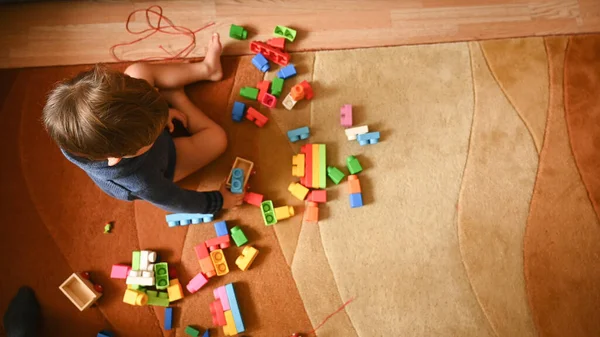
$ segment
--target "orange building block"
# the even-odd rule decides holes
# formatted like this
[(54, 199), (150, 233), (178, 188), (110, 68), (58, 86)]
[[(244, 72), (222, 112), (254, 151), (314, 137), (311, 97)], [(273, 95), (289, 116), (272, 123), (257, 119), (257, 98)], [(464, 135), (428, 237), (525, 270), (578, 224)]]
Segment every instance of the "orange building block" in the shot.
[(218, 249), (213, 251), (210, 254), (211, 259), (215, 268), (217, 276), (221, 276), (227, 274), (229, 271), (228, 265), (222, 250)]
[(169, 286), (167, 289), (169, 301), (170, 302), (176, 301), (183, 298), (184, 296), (183, 290), (181, 285), (178, 279), (173, 279), (169, 281)]
[(292, 194), (294, 196), (300, 200), (304, 200), (309, 191), (309, 189), (298, 183), (291, 183), (288, 188), (288, 189)]
[(297, 84), (298, 85), (293, 86), (290, 92), (290, 96), (296, 101), (299, 101), (303, 99), (305, 94), (304, 93), (304, 89), (301, 85)]
[(303, 87), (304, 91), (304, 98), (308, 99), (306, 100), (310, 100), (312, 99), (314, 95), (313, 90), (310, 84), (305, 80), (298, 84), (301, 85)]
[(318, 222), (318, 214), (319, 212), (317, 203), (313, 202), (307, 202), (307, 203), (305, 211), (305, 219), (304, 217), (305, 222), (310, 222), (314, 223)]
[(304, 177), (305, 175), (305, 154), (299, 153), (301, 154), (294, 155), (292, 158), (292, 175), (298, 177)]
[(312, 190), (308, 195), (307, 199), (305, 200), (318, 203), (323, 203), (327, 202), (326, 190)]
[(361, 193), (360, 181), (359, 180), (357, 176), (358, 175), (349, 175), (348, 178), (349, 194), (360, 193)]

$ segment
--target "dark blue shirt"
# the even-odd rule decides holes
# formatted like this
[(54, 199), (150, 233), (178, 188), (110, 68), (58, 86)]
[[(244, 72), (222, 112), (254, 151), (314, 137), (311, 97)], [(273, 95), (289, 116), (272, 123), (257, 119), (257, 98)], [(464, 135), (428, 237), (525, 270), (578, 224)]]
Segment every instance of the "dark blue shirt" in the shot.
[(79, 157), (62, 150), (67, 159), (85, 171), (92, 180), (106, 193), (118, 199), (131, 201), (137, 199), (143, 199), (167, 211), (177, 213), (195, 213), (214, 214), (221, 210), (223, 203), (223, 197), (219, 191), (200, 192), (181, 188), (173, 182), (176, 154), (175, 146), (172, 138), (166, 129), (157, 139), (151, 148), (144, 154), (131, 158), (123, 158), (117, 165), (109, 166), (107, 160), (95, 161)]

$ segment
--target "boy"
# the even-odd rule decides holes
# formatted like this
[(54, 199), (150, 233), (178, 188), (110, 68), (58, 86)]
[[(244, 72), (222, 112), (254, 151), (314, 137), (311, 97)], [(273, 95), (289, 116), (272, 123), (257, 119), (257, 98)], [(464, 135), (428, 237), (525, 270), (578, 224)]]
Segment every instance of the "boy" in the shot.
[[(183, 90), (183, 86), (201, 80), (219, 81), (222, 77), (220, 58), (222, 48), (217, 33), (211, 37), (204, 62), (198, 63), (164, 64), (133, 64), (122, 73), (97, 67), (60, 84), (51, 92), (43, 111), (43, 121), (50, 136), (59, 146), (67, 159), (83, 169), (102, 190), (113, 197), (124, 200), (144, 199), (170, 212), (209, 213), (213, 214), (224, 208), (231, 208), (241, 204), (244, 194), (232, 194), (222, 185), (219, 191), (199, 192), (180, 188), (175, 183), (214, 160), (226, 150), (227, 140), (224, 130), (207, 116), (191, 102)], [(173, 119), (180, 120), (190, 133), (190, 137), (171, 138), (169, 131), (173, 131)]]

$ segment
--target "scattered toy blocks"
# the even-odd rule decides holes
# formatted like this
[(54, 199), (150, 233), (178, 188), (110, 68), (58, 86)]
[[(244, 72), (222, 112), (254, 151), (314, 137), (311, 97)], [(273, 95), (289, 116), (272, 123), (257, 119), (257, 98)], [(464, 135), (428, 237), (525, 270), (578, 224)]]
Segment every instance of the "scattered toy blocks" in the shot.
[(305, 214), (304, 218), (305, 222), (315, 223), (318, 222), (318, 216), (319, 212), (317, 203), (316, 202), (312, 202), (308, 201), (306, 206), (304, 215)]
[(248, 242), (248, 240), (246, 236), (242, 230), (239, 226), (235, 226), (230, 230), (231, 236), (236, 246), (240, 247)]
[(347, 159), (347, 166), (350, 173), (352, 175), (362, 172), (363, 169), (360, 163), (356, 157), (354, 156), (348, 156)]
[(309, 127), (305, 126), (306, 127), (303, 127), (287, 131), (287, 135), (288, 139), (293, 143), (300, 140), (304, 140), (308, 138), (310, 136), (310, 132)]
[(231, 309), (232, 314), (235, 322), (235, 326), (238, 333), (244, 332), (245, 329), (238, 304), (234, 288), (232, 283), (228, 283), (230, 284), (225, 285), (225, 290), (226, 288), (227, 295)]
[(276, 105), (277, 101), (276, 97), (270, 94), (265, 91), (260, 99), (261, 104), (269, 108), (274, 108)]
[(249, 87), (242, 87), (240, 90), (240, 96), (241, 96), (247, 99), (253, 100), (257, 100), (258, 95), (259, 91), (257, 88)]
[(165, 307), (164, 324), (164, 330), (171, 330), (173, 326), (173, 308), (171, 307), (167, 307), (166, 309)]
[(284, 66), (288, 64), (290, 60), (291, 56), (287, 53), (277, 48), (275, 48), (263, 42), (257, 41), (252, 41), (250, 44), (250, 50), (254, 53), (259, 53), (263, 55), (269, 60), (279, 65)]
[(178, 279), (173, 279), (169, 281), (169, 286), (167, 289), (168, 296), (169, 302), (173, 302), (183, 298), (184, 296), (183, 289)]
[(191, 224), (195, 224), (206, 223), (213, 221), (214, 216), (213, 214), (191, 213), (177, 213), (173, 214), (170, 214), (165, 217), (169, 227), (183, 226)]
[(306, 200), (309, 201), (319, 203), (326, 203), (327, 201), (326, 190), (312, 190), (308, 195)]
[(312, 87), (308, 81), (304, 80), (298, 84), (303, 87), (304, 96), (307, 100), (311, 100), (314, 96), (314, 93)]
[(362, 194), (360, 193), (352, 193), (354, 194), (350, 194), (349, 198), (350, 200), (350, 204), (351, 208), (353, 208), (362, 207), (363, 205)]
[(235, 101), (233, 106), (232, 113), (232, 120), (236, 122), (241, 122), (242, 120), (245, 115), (246, 105), (243, 103), (236, 101)]
[(154, 266), (155, 282), (156, 288), (160, 290), (167, 289), (169, 286), (169, 279), (168, 264), (165, 262), (159, 262), (161, 263), (156, 263)]
[(217, 236), (221, 236), (228, 235), (229, 232), (228, 231), (227, 225), (225, 221), (214, 222), (214, 226), (216, 233)]
[(266, 41), (266, 42), (269, 46), (283, 50), (285, 49), (285, 38), (281, 37), (283, 38), (273, 38)]
[(216, 249), (218, 250), (211, 251), (210, 256), (216, 271), (216, 275), (221, 276), (227, 274), (229, 271), (228, 265), (222, 250), (220, 249)]
[(257, 69), (264, 73), (270, 70), (270, 66), (268, 61), (262, 54), (258, 53), (253, 58), (251, 62)]
[(98, 298), (102, 296), (102, 293), (96, 290), (95, 285), (78, 273), (74, 273), (58, 287), (68, 299), (81, 311), (86, 309), (96, 302)]
[(145, 293), (141, 291), (131, 289), (127, 289), (125, 292), (123, 299), (123, 302), (131, 305), (138, 306), (142, 306), (147, 304), (148, 300), (148, 295)]
[(282, 68), (278, 71), (277, 76), (278, 77), (284, 80), (297, 75), (297, 72), (293, 64), (290, 64)]
[(293, 100), (298, 101), (302, 100), (303, 99), (305, 95), (304, 92), (304, 88), (299, 84), (297, 84), (292, 87), (289, 94), (292, 98)]
[(247, 192), (244, 196), (244, 202), (255, 206), (260, 207), (260, 204), (263, 202), (264, 196), (260, 194), (252, 192)]
[(292, 206), (282, 206), (274, 209), (275, 215), (278, 221), (280, 221), (291, 217), (295, 214), (294, 209)]
[(292, 158), (292, 175), (298, 177), (304, 177), (305, 173), (305, 154), (299, 153), (301, 154), (294, 155)]
[(360, 181), (356, 175), (350, 175), (348, 178), (348, 180), (349, 194), (361, 193)]
[(187, 290), (191, 293), (195, 293), (196, 292), (204, 286), (208, 281), (206, 278), (203, 274), (204, 273), (198, 273), (186, 286)]
[(273, 78), (271, 86), (271, 94), (277, 97), (279, 97), (283, 89), (284, 79), (277, 77), (275, 78)]
[(115, 336), (114, 333), (111, 332), (106, 330), (103, 330), (99, 332), (96, 337), (113, 337)]
[(337, 185), (338, 184), (342, 181), (345, 176), (343, 172), (337, 168), (332, 166), (328, 166), (330, 167), (327, 167), (327, 174), (330, 179)]
[(273, 204), (271, 200), (268, 200), (261, 203), (261, 210), (266, 227), (267, 226), (273, 225), (277, 223), (277, 219), (275, 215), (274, 210)]
[(244, 29), (244, 27), (232, 24), (230, 27), (229, 34), (230, 37), (236, 39), (241, 40), (245, 40), (247, 37), (248, 33), (246, 29)]
[(253, 262), (257, 255), (259, 251), (253, 247), (251, 246), (246, 246), (243, 250), (240, 256), (236, 259), (235, 263), (242, 271), (246, 271), (250, 266)]
[(205, 244), (209, 251), (213, 251), (219, 249), (224, 249), (229, 247), (230, 245), (230, 240), (229, 235), (222, 235), (224, 236), (219, 236), (205, 241)]
[(268, 121), (268, 118), (262, 114), (252, 107), (249, 107), (246, 114), (246, 118), (249, 120), (255, 122), (253, 123), (259, 127), (263, 127)]
[(231, 182), (233, 171), (235, 168), (239, 168), (243, 170), (245, 174), (245, 178), (243, 183), (244, 187), (245, 187), (248, 182), (249, 178), (252, 173), (253, 168), (254, 164), (252, 161), (247, 160), (237, 156), (227, 179), (226, 185), (227, 187), (231, 187)]
[(369, 133), (368, 133), (357, 135), (357, 140), (361, 146), (369, 145), (370, 144), (375, 144), (379, 142), (380, 136), (380, 132), (371, 132)]
[(295, 105), (296, 105), (297, 101), (294, 100), (291, 96), (291, 94), (288, 94), (284, 99), (282, 102), (282, 105), (288, 110), (292, 110)]
[(217, 326), (225, 326), (227, 323), (224, 315), (224, 311), (221, 300), (217, 300), (209, 304), (209, 309), (211, 313), (213, 324)]
[(147, 305), (154, 306), (159, 306), (168, 307), (169, 303), (168, 294), (164, 292), (159, 292), (152, 290), (147, 290), (146, 293), (148, 297)]
[(216, 273), (211, 259), (209, 253), (208, 249), (204, 243), (202, 243), (194, 247), (201, 269), (207, 278), (210, 278), (216, 275)]
[(344, 127), (348, 128), (352, 126), (353, 124), (353, 120), (352, 105), (348, 104), (346, 104), (341, 107), (340, 112), (340, 124)]
[(226, 325), (224, 326), (223, 327), (223, 332), (225, 336), (233, 336), (237, 334), (239, 332), (236, 330), (235, 321), (232, 312), (228, 310), (224, 312), (224, 316), (226, 321)]
[(244, 171), (243, 170), (239, 168), (235, 168), (232, 172), (231, 181), (231, 186), (230, 191), (235, 194), (242, 194), (243, 192)]
[(290, 191), (294, 197), (295, 197), (300, 200), (304, 200), (309, 191), (309, 189), (298, 183), (291, 183), (288, 188), (288, 191)]
[(126, 279), (130, 270), (131, 270), (131, 267), (124, 265), (114, 264), (111, 269), (111, 273), (110, 277), (114, 279)]
[(275, 36), (282, 37), (286, 39), (291, 42), (295, 40), (297, 33), (296, 31), (290, 28), (283, 26), (276, 26), (273, 33)]
[(185, 329), (185, 333), (190, 336), (195, 337), (199, 337), (200, 335), (200, 331), (191, 326), (187, 326)]
[(363, 125), (365, 126), (359, 126), (351, 128), (346, 129), (344, 130), (348, 140), (350, 141), (352, 140), (356, 140), (358, 135), (363, 134), (365, 134), (369, 132), (368, 125)]

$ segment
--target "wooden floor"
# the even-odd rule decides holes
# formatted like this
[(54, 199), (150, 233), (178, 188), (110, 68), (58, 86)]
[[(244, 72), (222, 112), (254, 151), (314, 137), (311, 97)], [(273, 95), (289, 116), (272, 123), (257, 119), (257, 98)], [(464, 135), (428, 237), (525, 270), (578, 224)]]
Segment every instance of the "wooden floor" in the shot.
[[(0, 5), (0, 68), (77, 64), (115, 61), (108, 52), (111, 45), (136, 39), (125, 31), (124, 22), (131, 11), (157, 4), (163, 6), (164, 12), (175, 24), (193, 29), (199, 28), (209, 22), (215, 22), (215, 26), (197, 34), (198, 46), (190, 56), (203, 56), (205, 42), (214, 30), (227, 37), (229, 26), (233, 23), (247, 27), (252, 39), (264, 40), (270, 36), (275, 25), (285, 25), (299, 30), (297, 41), (288, 45), (288, 50), (309, 50), (366, 47), (525, 36), (594, 32), (600, 32), (600, 0), (373, 0), (369, 1), (347, 0), (204, 0), (200, 1), (114, 2), (71, 2)], [(182, 37), (174, 37), (164, 34), (157, 34), (145, 43), (117, 49), (121, 58), (130, 59), (166, 55), (158, 46), (162, 45), (168, 51), (176, 51), (185, 46), (188, 40)], [(223, 38), (226, 43), (225, 54), (249, 54), (248, 44)], [(135, 16), (132, 28), (141, 29), (146, 27), (143, 13)]]

